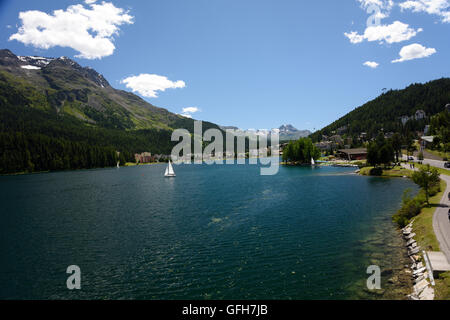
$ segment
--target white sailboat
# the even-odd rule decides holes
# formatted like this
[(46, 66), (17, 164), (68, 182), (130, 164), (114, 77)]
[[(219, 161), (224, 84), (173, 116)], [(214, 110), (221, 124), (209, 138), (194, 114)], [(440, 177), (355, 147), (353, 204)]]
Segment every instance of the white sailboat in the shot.
[(313, 158), (311, 158), (311, 165), (313, 166), (317, 165), (316, 164)]
[(171, 162), (169, 159), (169, 162), (165, 172), (165, 177), (176, 177), (176, 175), (173, 169), (173, 167)]
[(120, 162), (117, 162), (117, 168), (120, 168)]

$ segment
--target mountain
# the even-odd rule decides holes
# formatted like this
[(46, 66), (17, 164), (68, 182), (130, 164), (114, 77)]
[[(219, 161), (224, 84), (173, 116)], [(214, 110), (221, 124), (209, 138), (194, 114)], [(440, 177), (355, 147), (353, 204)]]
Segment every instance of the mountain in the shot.
[[(445, 107), (450, 101), (450, 78), (441, 78), (424, 84), (416, 83), (400, 90), (390, 90), (382, 94), (374, 100), (368, 102), (352, 111), (326, 127), (312, 134), (311, 137), (314, 141), (320, 141), (324, 135), (328, 136), (336, 134), (345, 135), (355, 138), (359, 137), (361, 133), (365, 133), (367, 138), (375, 138), (380, 131), (396, 133), (400, 133), (405, 137), (417, 137), (417, 132), (423, 132), (425, 126), (429, 124), (431, 116), (435, 115), (443, 111)], [(402, 124), (401, 118), (408, 120)]]
[(304, 137), (307, 137), (313, 133), (308, 130), (299, 130), (289, 124), (285, 125), (283, 125), (279, 127), (280, 135), (280, 140), (297, 140)]
[[(33, 106), (49, 112), (57, 112), (60, 117), (68, 115), (72, 116), (90, 125), (113, 129), (137, 130), (142, 129), (157, 129), (172, 130), (178, 128), (184, 128), (189, 129), (193, 128), (193, 120), (152, 105), (130, 92), (114, 89), (103, 76), (91, 68), (81, 66), (74, 61), (65, 57), (57, 58), (31, 57), (18, 57), (8, 50), (0, 50), (0, 81), (5, 89), (8, 86), (27, 90), (22, 90), (23, 95), (32, 102)], [(210, 123), (204, 123), (208, 128), (217, 126)]]
[[(27, 57), (17, 56), (8, 50), (0, 50), (0, 174), (24, 171), (30, 172), (38, 171), (89, 168), (115, 165), (117, 158), (116, 151), (120, 152), (121, 161), (134, 161), (134, 154), (147, 151), (158, 154), (170, 154), (175, 142), (171, 142), (171, 135), (174, 129), (183, 128), (193, 132), (194, 120), (172, 113), (165, 109), (156, 107), (130, 92), (114, 89), (104, 77), (93, 69), (81, 66), (73, 60), (66, 58)], [(220, 127), (212, 123), (203, 122), (203, 130)]]

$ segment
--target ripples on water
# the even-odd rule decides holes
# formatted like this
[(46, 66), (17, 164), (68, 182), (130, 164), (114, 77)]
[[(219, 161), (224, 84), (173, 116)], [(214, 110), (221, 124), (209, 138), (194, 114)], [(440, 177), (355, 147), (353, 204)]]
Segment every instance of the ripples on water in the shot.
[[(163, 177), (164, 165), (18, 176), (0, 177), (1, 233), (0, 298), (31, 299), (327, 299), (373, 298), (364, 291), (367, 267), (376, 261), (386, 270), (401, 269), (403, 259), (400, 242), (389, 217), (399, 208), (403, 190), (413, 185), (409, 180), (372, 178), (351, 175), (354, 169), (342, 168), (316, 168), (282, 167), (276, 176), (260, 176), (257, 166), (176, 166), (177, 177), (169, 180)], [(65, 288), (67, 265), (80, 265), (82, 273), (82, 291), (70, 292)]]

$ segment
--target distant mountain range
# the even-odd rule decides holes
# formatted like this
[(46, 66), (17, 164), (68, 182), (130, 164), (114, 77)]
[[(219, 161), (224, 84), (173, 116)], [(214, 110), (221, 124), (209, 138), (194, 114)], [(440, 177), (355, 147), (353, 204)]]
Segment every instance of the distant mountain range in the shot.
[(312, 132), (308, 130), (299, 130), (292, 126), (293, 125), (287, 124), (289, 125), (283, 125), (279, 128), (280, 132), (280, 140), (297, 140), (304, 137), (307, 137), (312, 134)]
[[(299, 130), (292, 126), (293, 125), (287, 124), (289, 125), (283, 125), (278, 128), (273, 130), (278, 132), (280, 136), (280, 141), (297, 140), (304, 137), (308, 137), (312, 132), (308, 130)], [(241, 135), (255, 136), (264, 135), (268, 135), (271, 130), (263, 129), (256, 130), (254, 129), (248, 129), (244, 130), (236, 127), (230, 126), (221, 126), (221, 129), (224, 130), (230, 129), (236, 131), (238, 136)]]

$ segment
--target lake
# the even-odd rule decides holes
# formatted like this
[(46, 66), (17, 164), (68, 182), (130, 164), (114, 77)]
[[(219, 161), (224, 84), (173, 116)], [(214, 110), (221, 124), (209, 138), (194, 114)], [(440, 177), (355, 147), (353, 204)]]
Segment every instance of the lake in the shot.
[[(0, 299), (307, 299), (402, 298), (404, 291), (386, 281), (405, 266), (404, 244), (390, 218), (401, 205), (402, 192), (408, 188), (416, 189), (410, 180), (364, 177), (353, 174), (354, 169), (327, 167), (281, 167), (278, 176), (260, 176), (259, 166), (227, 165), (175, 165), (176, 178), (163, 178), (165, 165), (145, 166), (0, 177)], [(383, 270), (383, 291), (374, 295), (365, 288), (367, 266), (378, 264)], [(81, 291), (68, 291), (66, 268), (74, 264), (81, 268)]]

